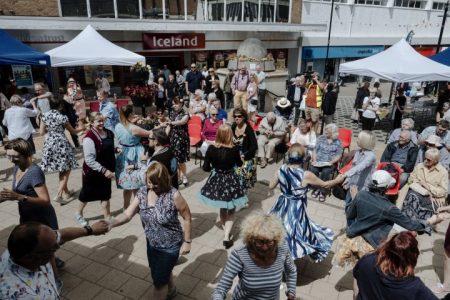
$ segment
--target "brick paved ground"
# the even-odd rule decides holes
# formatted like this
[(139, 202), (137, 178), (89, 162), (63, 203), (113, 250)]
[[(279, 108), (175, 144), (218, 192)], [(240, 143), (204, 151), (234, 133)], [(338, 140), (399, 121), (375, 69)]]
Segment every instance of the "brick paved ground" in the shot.
[[(66, 266), (61, 275), (64, 282), (63, 299), (84, 299), (151, 299), (152, 285), (146, 258), (145, 238), (139, 218), (137, 215), (130, 223), (113, 230), (105, 236), (81, 238), (66, 244), (56, 254), (66, 261)], [(180, 189), (191, 207), (193, 222), (193, 235), (192, 252), (181, 259), (174, 271), (179, 294), (175, 299), (209, 299), (211, 292), (220, 276), (230, 250), (224, 250), (222, 244), (222, 232), (216, 225), (217, 211), (201, 205), (197, 202), (196, 194), (204, 183), (208, 175), (191, 161), (188, 165), (190, 187)], [(330, 266), (333, 251), (323, 263), (315, 264), (306, 258), (296, 261), (298, 271), (297, 294), (298, 299), (352, 299), (352, 281), (351, 268), (343, 269)], [(437, 232), (430, 236), (419, 236), (421, 254), (416, 271), (429, 288), (434, 287), (443, 277), (443, 245), (444, 235), (448, 222), (444, 222), (437, 227)], [(279, 194), (278, 188), (273, 191), (268, 190), (267, 183), (282, 162), (258, 170), (258, 184), (249, 192), (250, 204), (249, 208), (237, 213), (237, 224), (246, 215), (254, 210), (261, 209), (268, 211)], [(324, 204), (310, 199), (308, 206), (308, 213), (311, 219), (318, 223), (332, 228), (337, 236), (343, 234), (345, 221), (342, 202), (331, 197)], [(5, 249), (8, 236), (14, 225), (18, 223), (17, 203), (1, 203), (0, 208), (0, 253)], [(60, 227), (78, 226), (73, 217), (78, 203), (74, 200), (64, 206), (54, 203), (59, 221)], [(0, 187), (11, 187), (11, 163), (4, 157), (0, 157)], [(349, 97), (340, 97), (338, 109), (343, 110), (345, 106), (351, 107), (355, 86), (351, 85), (340, 93)], [(87, 206), (85, 215), (92, 221), (102, 218), (99, 203), (92, 203)], [(69, 188), (79, 191), (81, 187), (81, 169), (75, 169), (69, 179)], [(111, 203), (112, 211), (118, 211), (122, 206), (122, 193), (114, 187)], [(48, 174), (46, 177), (51, 196), (55, 195), (57, 188), (57, 174)], [(379, 157), (385, 145), (380, 139), (376, 151)], [(37, 138), (38, 149), (42, 144), (42, 138)], [(82, 163), (81, 152), (76, 155)], [(237, 237), (238, 231), (236, 226), (233, 232)], [(348, 112), (340, 112), (345, 116)], [(389, 95), (386, 90), (383, 95)]]

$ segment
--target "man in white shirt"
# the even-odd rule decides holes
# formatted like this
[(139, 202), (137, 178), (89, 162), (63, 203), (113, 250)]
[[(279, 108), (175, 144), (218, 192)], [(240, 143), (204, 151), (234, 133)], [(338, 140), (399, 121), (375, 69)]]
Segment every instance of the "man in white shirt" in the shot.
[(258, 82), (258, 86), (259, 106), (259, 112), (265, 113), (265, 101), (266, 87), (266, 83), (265, 79), (266, 77), (266, 73), (261, 70), (261, 66), (257, 64), (255, 74), (256, 74)]

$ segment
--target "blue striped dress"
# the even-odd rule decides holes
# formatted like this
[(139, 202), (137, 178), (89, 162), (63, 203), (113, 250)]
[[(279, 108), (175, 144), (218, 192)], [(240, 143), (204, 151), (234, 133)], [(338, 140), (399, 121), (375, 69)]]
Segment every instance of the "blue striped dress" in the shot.
[(270, 213), (277, 215), (283, 222), (286, 233), (286, 239), (293, 258), (296, 259), (308, 255), (316, 262), (319, 262), (326, 258), (331, 247), (334, 234), (331, 229), (318, 225), (309, 219), (307, 212), (307, 194), (308, 188), (301, 185), (305, 171), (300, 168), (292, 168), (286, 165), (282, 165), (278, 174), (281, 194), (272, 208)]
[(232, 251), (224, 269), (223, 275), (212, 295), (212, 299), (217, 300), (222, 300), (226, 298), (227, 293), (230, 289), (236, 276), (239, 276), (239, 281), (233, 292), (232, 300), (276, 300), (280, 299), (280, 287), (284, 272), (288, 292), (295, 296), (296, 290), (297, 271), (285, 242), (278, 249), (277, 256), (274, 263), (268, 267), (260, 267), (254, 263), (246, 246), (238, 247)]

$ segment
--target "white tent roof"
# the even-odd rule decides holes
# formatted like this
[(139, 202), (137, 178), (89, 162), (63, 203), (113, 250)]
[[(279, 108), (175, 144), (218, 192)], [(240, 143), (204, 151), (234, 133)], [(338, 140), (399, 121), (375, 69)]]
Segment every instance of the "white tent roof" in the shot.
[(450, 80), (450, 68), (444, 65), (431, 60), (420, 54), (416, 51), (403, 39), (398, 42), (386, 50), (375, 55), (362, 59), (351, 62), (341, 64), (339, 68), (339, 73), (345, 73), (372, 77), (381, 78), (392, 81), (397, 82), (430, 81), (446, 81)]
[(107, 40), (101, 35), (90, 25), (89, 25), (71, 41), (59, 47), (53, 49), (46, 52), (50, 57), (52, 67), (89, 65), (115, 65), (130, 66), (140, 61), (145, 63), (145, 58), (142, 56), (120, 47)]

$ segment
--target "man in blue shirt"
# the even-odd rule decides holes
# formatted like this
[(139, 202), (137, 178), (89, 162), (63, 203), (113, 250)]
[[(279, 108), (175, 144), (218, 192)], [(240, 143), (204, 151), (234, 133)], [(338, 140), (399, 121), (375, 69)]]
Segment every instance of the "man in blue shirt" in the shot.
[(227, 112), (223, 109), (221, 107), (221, 103), (219, 99), (215, 99), (213, 102), (213, 106), (217, 109), (218, 113), (218, 116), (217, 116), (219, 120), (224, 120), (222, 121), (227, 122), (228, 118)]
[(108, 98), (108, 93), (104, 90), (100, 90), (97, 94), (98, 99), (100, 102), (100, 113), (106, 118), (105, 121), (105, 127), (113, 132), (115, 132), (114, 127), (115, 129), (116, 124), (119, 123), (119, 114), (114, 104), (109, 101)]

